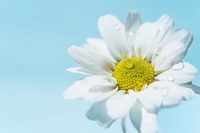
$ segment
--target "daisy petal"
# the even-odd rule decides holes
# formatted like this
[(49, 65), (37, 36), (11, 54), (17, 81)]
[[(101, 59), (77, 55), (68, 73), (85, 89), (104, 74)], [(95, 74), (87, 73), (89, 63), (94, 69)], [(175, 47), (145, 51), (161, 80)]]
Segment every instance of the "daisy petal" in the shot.
[(80, 67), (74, 67), (66, 69), (66, 71), (74, 73), (82, 74), (86, 75), (90, 75), (91, 74), (88, 74), (92, 72), (88, 71), (87, 70)]
[(105, 100), (103, 101), (94, 103), (87, 112), (86, 115), (88, 119), (95, 121), (101, 126), (105, 128), (109, 128), (116, 119), (114, 119), (110, 118), (107, 114), (107, 110), (105, 104)]
[(111, 96), (117, 92), (118, 88), (116, 88), (116, 86), (117, 82), (116, 82), (115, 78), (103, 76), (89, 76), (91, 77), (88, 81), (87, 79), (87, 84), (91, 86), (91, 88), (87, 91), (83, 97), (84, 100), (89, 100), (95, 102), (103, 100)]
[(144, 107), (149, 111), (151, 112), (155, 112), (156, 113), (160, 107), (162, 103), (162, 99), (155, 89), (154, 89), (150, 87), (148, 87), (148, 88), (144, 90), (139, 93), (137, 93), (137, 97), (140, 102), (143, 106)]
[(158, 29), (159, 27), (159, 32), (156, 38), (153, 43), (155, 44), (154, 52), (152, 53), (153, 55), (151, 61), (152, 59), (151, 63), (153, 61), (156, 55), (164, 46), (162, 46), (162, 43), (163, 41), (166, 37), (167, 36), (170, 34), (173, 28), (174, 23), (173, 19), (171, 19), (168, 15), (164, 15), (162, 16), (153, 24), (157, 25)]
[(84, 79), (85, 84), (90, 85), (91, 87), (91, 91), (97, 91), (101, 90), (105, 88), (110, 88), (114, 89), (116, 88), (116, 84), (117, 82), (115, 78), (107, 76), (93, 75), (89, 76)]
[(118, 89), (119, 88), (114, 89), (108, 88), (103, 88), (102, 86), (102, 90), (96, 91), (90, 91), (89, 89), (88, 93), (87, 91), (83, 98), (85, 100), (87, 100), (95, 102), (101, 101), (110, 97), (116, 93)]
[(196, 94), (200, 94), (200, 87), (196, 85), (192, 84), (184, 84), (186, 85), (181, 85), (188, 88), (191, 88)]
[(184, 57), (187, 51), (186, 50), (185, 45), (184, 47), (183, 43), (179, 42), (173, 42), (169, 44), (164, 48), (162, 49), (161, 53), (158, 54), (158, 57), (157, 55), (152, 63), (155, 70), (156, 74), (158, 74), (166, 70), (171, 68), (174, 64), (179, 63)]
[(81, 48), (76, 46), (72, 46), (68, 49), (68, 53), (71, 58), (79, 64), (85, 68), (93, 72), (90, 74), (107, 75), (111, 75), (110, 72), (114, 65), (112, 61), (107, 58), (106, 58), (99, 53), (95, 52), (92, 48), (93, 47), (89, 47), (89, 45), (85, 45), (90, 48), (85, 49), (87, 48), (83, 47)]
[[(160, 97), (162, 101), (162, 104), (160, 104), (164, 107), (169, 107), (177, 105), (183, 100), (186, 100), (195, 96), (195, 94), (191, 89), (184, 87), (178, 85), (172, 82), (163, 81), (160, 81), (152, 83), (149, 87), (151, 87), (155, 89), (157, 94), (156, 94), (158, 98)], [(150, 96), (152, 97), (156, 96), (154, 95)], [(146, 99), (147, 101), (151, 99)]]
[(122, 117), (121, 124), (123, 133), (126, 133), (126, 129), (127, 131), (126, 126), (126, 117), (124, 117), (123, 119)]
[(117, 93), (107, 100), (106, 105), (108, 111), (108, 115), (112, 118), (115, 119), (119, 118), (123, 118), (129, 111), (134, 104), (135, 104), (136, 100), (136, 98), (133, 91), (129, 91), (129, 94), (123, 94), (126, 92), (122, 91), (118, 91), (118, 93)]
[(153, 54), (155, 45), (154, 41), (156, 38), (159, 32), (159, 30), (157, 26), (157, 25), (150, 23), (145, 23), (139, 27), (135, 35), (134, 46), (134, 52), (137, 57), (143, 57), (141, 58), (148, 60), (149, 62)]
[(165, 44), (173, 43), (171, 42), (176, 42), (178, 41), (183, 43), (187, 50), (191, 44), (193, 40), (193, 36), (188, 30), (184, 29), (176, 29), (174, 30), (173, 30), (167, 38), (166, 37)]
[(126, 18), (125, 27), (126, 34), (130, 34), (130, 32), (134, 34), (135, 34), (136, 31), (141, 24), (140, 16), (138, 12), (136, 11), (130, 11), (127, 16)]
[(169, 32), (170, 34), (173, 28), (174, 22), (172, 18), (171, 19), (168, 15), (164, 15), (160, 17), (155, 23), (158, 27), (159, 29), (159, 33), (154, 43), (158, 44), (156, 45), (159, 46), (159, 45), (163, 40), (165, 37), (169, 35)]
[(130, 116), (131, 121), (133, 125), (138, 131), (138, 132), (143, 133), (156, 133), (158, 129), (158, 127), (157, 114), (153, 113), (150, 113), (146, 110), (145, 110), (139, 103), (135, 105), (131, 110), (129, 114)]
[(160, 30), (169, 31), (165, 29), (171, 29), (173, 27), (174, 23), (173, 19), (171, 19), (168, 15), (164, 15), (162, 16), (154, 23), (157, 24)]
[(87, 40), (88, 44), (92, 46), (99, 52), (104, 55), (108, 58), (114, 62), (116, 62), (114, 58), (112, 56), (105, 41), (101, 39), (93, 38), (87, 38)]
[(141, 24), (140, 16), (138, 12), (136, 11), (130, 11), (127, 16), (126, 18), (125, 27), (125, 31), (128, 45), (130, 49), (133, 49), (133, 43), (135, 36), (134, 37), (135, 33)]
[(63, 95), (65, 99), (78, 99), (82, 97), (91, 87), (89, 85), (85, 84), (86, 83), (82, 80), (76, 82), (72, 85), (68, 88), (68, 89), (63, 92)]
[[(186, 50), (187, 52), (187, 50), (191, 44), (193, 40), (193, 36), (190, 32), (185, 29), (171, 29), (165, 36), (160, 43), (157, 49), (161, 50), (160, 51), (165, 47), (170, 44), (174, 42), (181, 42), (184, 46)], [(155, 54), (157, 54), (156, 52)]]
[(118, 59), (118, 61), (122, 59), (126, 56), (129, 56), (130, 53), (127, 51), (129, 51), (127, 45), (125, 34), (125, 30), (123, 24), (115, 17), (111, 15), (107, 15), (100, 17), (98, 23), (99, 30), (101, 34), (101, 35), (105, 41), (108, 45), (108, 47), (111, 52), (114, 56), (117, 61)]
[(80, 80), (76, 82), (65, 91), (64, 90), (63, 96), (64, 94), (64, 98), (69, 99), (73, 99), (84, 98), (88, 91), (91, 91), (95, 89), (100, 91), (101, 90), (102, 92), (105, 91), (105, 88), (108, 89), (107, 92), (115, 89), (116, 87), (116, 80), (114, 78), (105, 76), (96, 76), (92, 75), (94, 76), (88, 76), (82, 80)]
[(170, 77), (173, 77), (174, 82), (178, 84), (181, 84), (191, 82), (195, 77), (198, 71), (194, 66), (186, 62), (181, 62), (173, 66), (172, 67), (172, 68), (162, 73), (156, 77), (155, 78), (156, 80), (167, 81), (168, 81)]

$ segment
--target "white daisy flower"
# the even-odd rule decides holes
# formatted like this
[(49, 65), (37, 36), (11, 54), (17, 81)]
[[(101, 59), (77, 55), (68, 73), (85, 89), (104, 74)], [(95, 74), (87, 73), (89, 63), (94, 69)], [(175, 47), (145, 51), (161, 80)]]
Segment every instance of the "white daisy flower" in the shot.
[(117, 119), (122, 119), (122, 127), (124, 132), (126, 132), (125, 125), (125, 117), (129, 114), (133, 126), (141, 133), (156, 133), (158, 129), (158, 125), (157, 114), (160, 108), (171, 107), (180, 104), (181, 100), (186, 100), (196, 95), (196, 93), (200, 93), (199, 87), (192, 84), (192, 81), (195, 77), (197, 73), (197, 69), (192, 65), (186, 62), (182, 62), (182, 60), (186, 54), (188, 49), (192, 42), (193, 38), (191, 33), (184, 29), (174, 29), (173, 26), (174, 22), (169, 16), (165, 15), (162, 16), (154, 23), (147, 22), (141, 25), (140, 15), (135, 10), (128, 13), (126, 20), (125, 26), (114, 16), (110, 15), (106, 15), (99, 18), (98, 27), (103, 39), (89, 38), (87, 40), (87, 44), (80, 47), (72, 46), (68, 49), (68, 54), (74, 61), (80, 65), (79, 67), (69, 68), (68, 71), (76, 73), (86, 74), (88, 76), (83, 79), (76, 82), (63, 93), (65, 99), (79, 99), (90, 100), (94, 102), (86, 114), (88, 119), (98, 122), (102, 127), (107, 128), (111, 126)]

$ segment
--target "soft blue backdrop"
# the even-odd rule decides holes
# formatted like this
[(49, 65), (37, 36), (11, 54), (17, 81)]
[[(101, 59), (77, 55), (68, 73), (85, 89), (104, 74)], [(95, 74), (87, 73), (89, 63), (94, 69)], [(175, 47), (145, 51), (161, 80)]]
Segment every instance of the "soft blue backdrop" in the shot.
[[(194, 34), (195, 39), (185, 59), (200, 69), (199, 56), (200, 58), (200, 31), (199, 27), (200, 21), (200, 15), (199, 0), (193, 0), (188, 1), (180, 0), (125, 0), (121, 1), (113, 0), (74, 0), (72, 1), (66, 0), (0, 0), (0, 133), (95, 133), (121, 133), (120, 124), (118, 120), (110, 129), (101, 129), (95, 122), (89, 121), (85, 118), (85, 113), (89, 107), (90, 103), (82, 101), (67, 101), (63, 99), (62, 92), (75, 81), (83, 76), (68, 73), (64, 70), (68, 67), (76, 65), (68, 56), (66, 51), (71, 44), (80, 45), (85, 43), (85, 37), (100, 37), (97, 27), (97, 18), (105, 14), (110, 13), (118, 16), (120, 20), (124, 22), (125, 17), (128, 11), (134, 9), (139, 11), (143, 21), (154, 21), (160, 16), (165, 13), (171, 16), (176, 21), (176, 27), (184, 27), (190, 30)], [(164, 110), (159, 113), (159, 124), (160, 133), (199, 133), (200, 113), (200, 98), (198, 97), (184, 103), (177, 108)], [(129, 133), (136, 132), (129, 122), (128, 127)], [(199, 74), (193, 83), (200, 85), (200, 75)]]

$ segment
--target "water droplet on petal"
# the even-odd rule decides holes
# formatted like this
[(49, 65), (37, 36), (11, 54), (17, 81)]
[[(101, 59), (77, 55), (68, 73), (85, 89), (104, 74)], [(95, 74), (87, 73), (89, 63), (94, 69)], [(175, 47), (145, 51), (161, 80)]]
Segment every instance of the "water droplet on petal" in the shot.
[(128, 69), (132, 69), (134, 67), (134, 63), (129, 61), (126, 61), (125, 63), (125, 67)]
[(148, 116), (146, 120), (146, 122), (150, 124), (153, 123), (153, 118), (149, 116)]
[(162, 91), (162, 96), (166, 96), (168, 93), (168, 91), (165, 87)]
[(93, 66), (96, 64), (93, 62), (90, 64)]
[(116, 31), (119, 31), (120, 30), (120, 26), (117, 24), (115, 24), (114, 27)]
[(121, 54), (122, 58), (125, 58), (126, 57), (125, 54)]
[(179, 62), (181, 63), (178, 63), (172, 66), (172, 69), (175, 70), (180, 70), (184, 68), (184, 66), (183, 62)]
[(154, 52), (157, 56), (160, 55), (162, 48), (160, 47), (156, 47), (158, 48), (155, 48)]
[(171, 76), (168, 76), (168, 80), (172, 82), (176, 79), (175, 78), (173, 75), (169, 75)]
[(134, 34), (133, 32), (129, 32), (129, 33), (132, 37)]

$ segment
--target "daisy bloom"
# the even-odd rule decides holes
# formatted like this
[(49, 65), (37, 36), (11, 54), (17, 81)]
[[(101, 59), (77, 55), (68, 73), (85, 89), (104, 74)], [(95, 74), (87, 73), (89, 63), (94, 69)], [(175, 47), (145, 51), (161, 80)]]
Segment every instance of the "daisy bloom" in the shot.
[(126, 132), (125, 123), (125, 117), (129, 114), (131, 122), (136, 129), (141, 133), (156, 133), (158, 130), (157, 112), (162, 108), (170, 107), (178, 105), (182, 100), (186, 100), (195, 96), (200, 93), (199, 87), (192, 84), (192, 81), (195, 77), (197, 73), (197, 69), (192, 65), (186, 62), (181, 62), (193, 40), (193, 35), (185, 29), (173, 29), (174, 22), (169, 16), (165, 15), (161, 16), (155, 23), (148, 22), (141, 24), (139, 13), (135, 11), (131, 11), (127, 14), (125, 25), (124, 25), (114, 16), (108, 14), (99, 18), (98, 23), (98, 28), (103, 39), (89, 38), (87, 40), (87, 44), (80, 47), (72, 46), (68, 49), (68, 55), (80, 66), (67, 69), (69, 72), (85, 74), (86, 76), (84, 79), (77, 81), (66, 90), (63, 94), (65, 99), (78, 99), (89, 100), (93, 102), (93, 104), (86, 114), (87, 118), (96, 122), (102, 127), (107, 128), (111, 126), (117, 119), (121, 119), (123, 132)]

